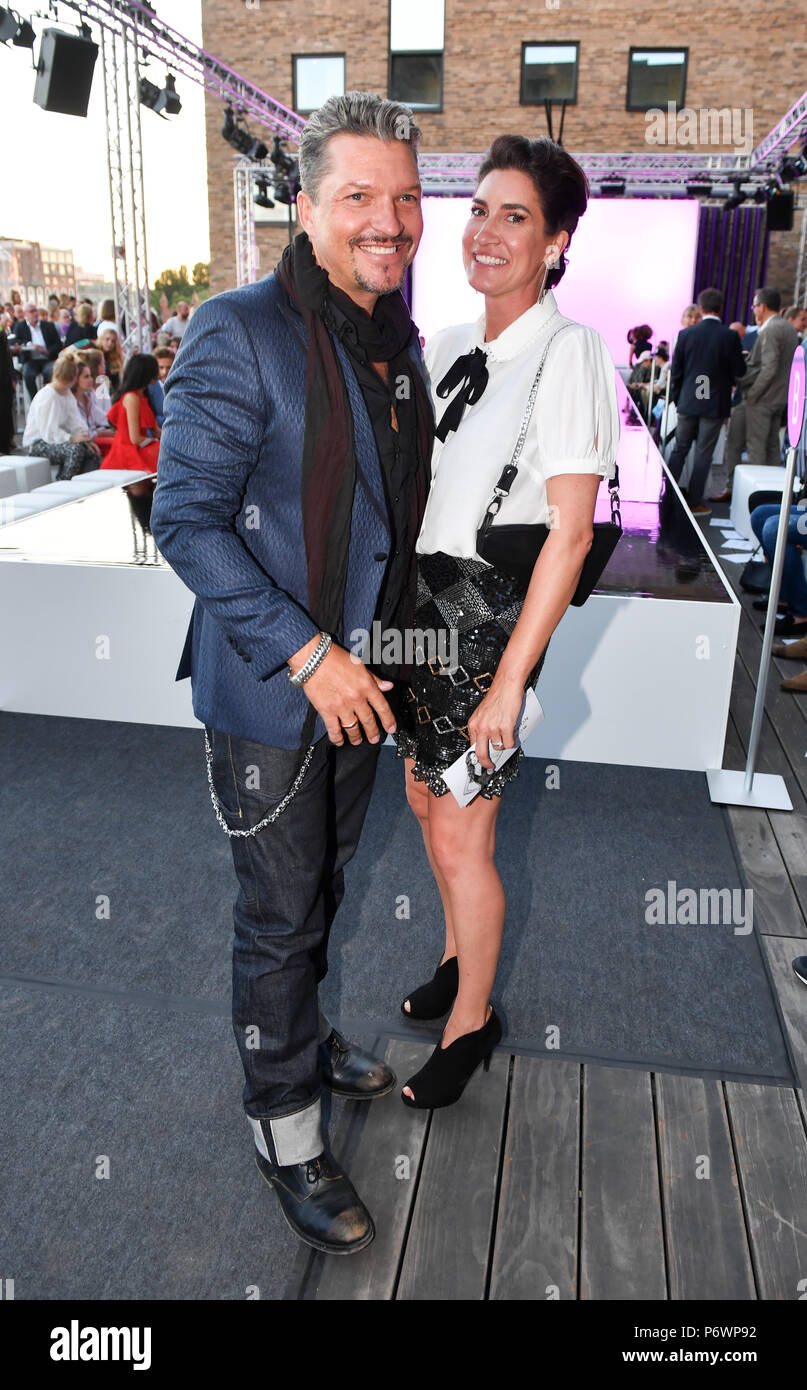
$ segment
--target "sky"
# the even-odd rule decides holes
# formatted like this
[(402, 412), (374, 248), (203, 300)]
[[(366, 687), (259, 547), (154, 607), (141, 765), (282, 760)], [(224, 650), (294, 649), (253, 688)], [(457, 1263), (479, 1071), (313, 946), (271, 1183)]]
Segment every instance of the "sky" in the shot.
[[(43, 111), (33, 101), (34, 75), (31, 50), (0, 44), (0, 126), (3, 136), (0, 236), (36, 240), (46, 245), (72, 248), (76, 265), (111, 278), (112, 264), (103, 86), (100, 53), (97, 61), (87, 119)], [(177, 76), (176, 87), (183, 106), (178, 116), (165, 119), (144, 107), (141, 112), (149, 277), (152, 283), (162, 270), (209, 260), (209, 248), (203, 88)], [(159, 18), (196, 43), (201, 45), (201, 0), (154, 0)], [(42, 0), (12, 0), (11, 8), (32, 22), (37, 35), (53, 21), (37, 19), (34, 11), (47, 8)], [(62, 6), (57, 26), (75, 34), (76, 13)], [(165, 75), (163, 67), (153, 63), (141, 71), (162, 88)]]

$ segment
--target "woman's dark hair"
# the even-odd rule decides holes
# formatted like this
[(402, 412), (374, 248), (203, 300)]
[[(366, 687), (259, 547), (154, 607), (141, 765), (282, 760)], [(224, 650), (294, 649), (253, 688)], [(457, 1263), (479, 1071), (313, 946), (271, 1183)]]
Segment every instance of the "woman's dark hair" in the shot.
[[(642, 324), (630, 330), (628, 336), (629, 341), (637, 342), (642, 341), (651, 342), (653, 329), (649, 324)], [(631, 339), (631, 333), (633, 336)]]
[[(515, 169), (527, 175), (534, 185), (549, 236), (554, 236), (561, 230), (565, 230), (570, 238), (586, 208), (589, 191), (589, 184), (584, 170), (563, 147), (547, 137), (532, 139), (523, 136), (506, 134), (494, 140), (479, 170), (477, 185), (493, 170)], [(565, 252), (561, 254), (556, 265), (548, 270), (545, 286), (550, 289), (561, 280), (566, 268)]]
[(669, 361), (669, 351), (666, 345), (662, 343), (659, 343), (654, 354), (657, 357), (661, 357), (664, 362)]
[(148, 386), (159, 378), (159, 369), (157, 360), (152, 354), (136, 353), (130, 358), (125, 367), (119, 387), (113, 392), (112, 403), (118, 402), (128, 391), (136, 391)]

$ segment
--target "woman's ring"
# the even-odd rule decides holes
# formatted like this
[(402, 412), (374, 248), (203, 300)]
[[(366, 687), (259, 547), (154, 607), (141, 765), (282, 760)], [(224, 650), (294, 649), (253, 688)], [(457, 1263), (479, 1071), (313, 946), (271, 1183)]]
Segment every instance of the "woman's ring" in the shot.
[(358, 719), (356, 719), (349, 724), (342, 724), (343, 729), (347, 730), (354, 727), (359, 723)]

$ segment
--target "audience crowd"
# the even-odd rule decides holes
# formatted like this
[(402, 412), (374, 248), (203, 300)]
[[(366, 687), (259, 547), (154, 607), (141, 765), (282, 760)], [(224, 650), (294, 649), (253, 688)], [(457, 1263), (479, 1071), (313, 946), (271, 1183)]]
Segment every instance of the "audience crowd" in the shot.
[(161, 429), (164, 418), (164, 384), (193, 310), (183, 299), (171, 314), (165, 304), (163, 322), (151, 311), (151, 334), (154, 354), (134, 351), (126, 361), (124, 349), (125, 320), (118, 324), (113, 300), (104, 300), (98, 308), (88, 298), (77, 303), (75, 297), (50, 295), (46, 309), (32, 302), (23, 303), (18, 291), (0, 307), (0, 455), (13, 452), (15, 435), (15, 394), (20, 382), (24, 391), (25, 417), (21, 446), (28, 454), (47, 457), (57, 470), (57, 478), (64, 479), (101, 467), (145, 470), (156, 474)]

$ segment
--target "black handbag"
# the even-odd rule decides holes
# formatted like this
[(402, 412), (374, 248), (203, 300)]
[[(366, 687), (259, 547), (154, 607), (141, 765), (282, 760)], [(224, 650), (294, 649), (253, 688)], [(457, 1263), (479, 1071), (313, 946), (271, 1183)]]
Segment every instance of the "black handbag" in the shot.
[[(528, 586), (537, 558), (551, 528), (545, 524), (510, 524), (494, 527), (493, 522), (518, 473), (518, 462), (528, 430), (540, 379), (551, 341), (569, 325), (564, 323), (551, 337), (544, 351), (531, 391), (512, 459), (503, 470), (477, 534), (477, 553), (482, 559), (516, 580), (525, 591)], [(608, 483), (611, 509), (610, 521), (593, 523), (593, 542), (586, 556), (571, 605), (582, 606), (598, 582), (622, 535), (622, 528), (618, 491), (620, 474), (615, 466), (615, 475)]]

